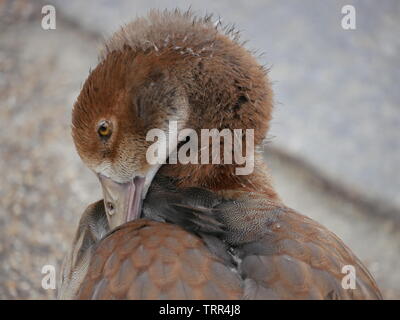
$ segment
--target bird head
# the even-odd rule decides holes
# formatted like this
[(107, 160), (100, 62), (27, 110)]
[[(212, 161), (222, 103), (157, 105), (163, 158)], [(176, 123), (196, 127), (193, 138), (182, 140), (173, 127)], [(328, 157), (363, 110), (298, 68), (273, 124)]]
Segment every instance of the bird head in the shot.
[[(177, 129), (190, 128), (197, 132), (203, 128), (221, 129), (253, 128), (255, 144), (260, 143), (267, 131), (272, 105), (272, 94), (265, 73), (253, 57), (235, 38), (233, 31), (221, 32), (211, 21), (210, 17), (196, 18), (190, 13), (152, 11), (148, 17), (139, 19), (125, 26), (108, 40), (101, 54), (99, 63), (86, 80), (74, 106), (72, 117), (72, 134), (76, 148), (83, 162), (97, 175), (102, 186), (106, 210), (111, 228), (140, 217), (141, 205), (152, 180), (163, 163), (149, 163), (146, 152), (154, 142), (145, 138), (151, 129), (159, 129), (171, 136), (169, 124), (173, 121), (177, 123)], [(197, 181), (204, 186), (209, 186), (212, 179), (214, 185), (220, 181), (228, 184), (235, 164), (224, 166), (193, 164), (184, 165), (178, 163), (170, 169), (185, 180)], [(166, 157), (180, 146), (171, 140)]]

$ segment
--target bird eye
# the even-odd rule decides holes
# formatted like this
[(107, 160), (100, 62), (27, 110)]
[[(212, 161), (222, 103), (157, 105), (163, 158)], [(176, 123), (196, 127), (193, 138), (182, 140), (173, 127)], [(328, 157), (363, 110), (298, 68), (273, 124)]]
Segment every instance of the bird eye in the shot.
[(112, 133), (112, 123), (106, 120), (103, 120), (99, 123), (97, 131), (99, 136), (104, 139), (105, 137), (106, 139), (110, 137)]
[(113, 204), (111, 202), (107, 202), (106, 204), (107, 210), (108, 208), (108, 213), (110, 216), (114, 214), (114, 209), (115, 209)]

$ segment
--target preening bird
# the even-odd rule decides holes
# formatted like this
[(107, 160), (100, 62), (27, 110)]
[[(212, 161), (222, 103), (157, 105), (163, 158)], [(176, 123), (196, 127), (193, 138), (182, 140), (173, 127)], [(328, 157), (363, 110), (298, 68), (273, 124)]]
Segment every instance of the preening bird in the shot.
[[(214, 24), (210, 17), (196, 18), (191, 12), (152, 11), (147, 17), (137, 19), (114, 34), (106, 43), (97, 66), (89, 75), (74, 106), (72, 118), (73, 139), (81, 159), (97, 175), (102, 186), (104, 198), (88, 207), (82, 217), (70, 252), (64, 262), (60, 298), (69, 299), (381, 299), (381, 294), (374, 280), (362, 263), (337, 236), (313, 220), (285, 206), (273, 188), (261, 154), (254, 152), (254, 171), (242, 176), (235, 170), (243, 165), (235, 160), (231, 163), (224, 162), (228, 156), (223, 153), (221, 164), (212, 164), (212, 153), (207, 158), (210, 164), (199, 161), (192, 163), (149, 163), (146, 153), (154, 141), (147, 141), (147, 133), (156, 127), (166, 133), (170, 141), (167, 157), (183, 148), (185, 141), (174, 141), (168, 124), (176, 121), (178, 131), (188, 127), (199, 136), (202, 129), (254, 130), (254, 146), (260, 146), (267, 133), (273, 107), (273, 95), (266, 71), (242, 45), (233, 29)], [(343, 285), (343, 266), (353, 266), (355, 273), (355, 288)], [(238, 139), (247, 146), (246, 134)], [(221, 139), (220, 151), (224, 151), (225, 140)], [(212, 150), (211, 139), (206, 142)]]

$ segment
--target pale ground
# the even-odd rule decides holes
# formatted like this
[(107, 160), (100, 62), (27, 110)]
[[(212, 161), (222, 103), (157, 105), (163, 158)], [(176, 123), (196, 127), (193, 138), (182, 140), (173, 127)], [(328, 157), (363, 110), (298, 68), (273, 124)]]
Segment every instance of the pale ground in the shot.
[[(67, 15), (58, 14), (56, 31), (43, 31), (40, 27), (40, 10), (29, 11), (30, 2), (14, 13), (0, 14), (0, 173), (0, 298), (6, 299), (27, 298), (54, 298), (54, 291), (41, 289), (41, 266), (48, 264), (58, 267), (70, 243), (80, 214), (89, 203), (100, 198), (100, 190), (94, 177), (82, 164), (74, 149), (70, 133), (70, 116), (71, 108), (90, 67), (95, 65), (99, 38), (88, 26), (72, 23)], [(288, 205), (314, 218), (338, 234), (355, 253), (364, 261), (376, 278), (386, 298), (400, 298), (400, 238), (399, 225), (394, 222), (400, 214), (395, 206), (370, 203), (356, 187), (350, 193), (339, 187), (336, 179), (332, 180), (319, 166), (309, 165), (308, 157), (302, 157), (280, 142), (267, 147), (266, 156), (278, 191)], [(395, 176), (385, 182), (392, 187), (398, 182)], [(280, 117), (279, 124), (285, 126), (285, 117)], [(339, 182), (348, 189), (350, 184)], [(318, 117), (309, 122), (320, 121)], [(16, 1), (23, 4), (27, 1)]]

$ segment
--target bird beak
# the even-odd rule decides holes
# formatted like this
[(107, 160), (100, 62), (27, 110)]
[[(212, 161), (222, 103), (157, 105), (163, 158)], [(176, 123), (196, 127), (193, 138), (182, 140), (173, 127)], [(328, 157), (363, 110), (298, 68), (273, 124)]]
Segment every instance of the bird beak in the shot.
[(130, 181), (125, 183), (119, 183), (100, 174), (98, 176), (102, 187), (105, 207), (109, 224), (111, 229), (130, 221), (140, 218), (144, 194), (143, 194), (145, 182), (145, 178), (137, 176)]

